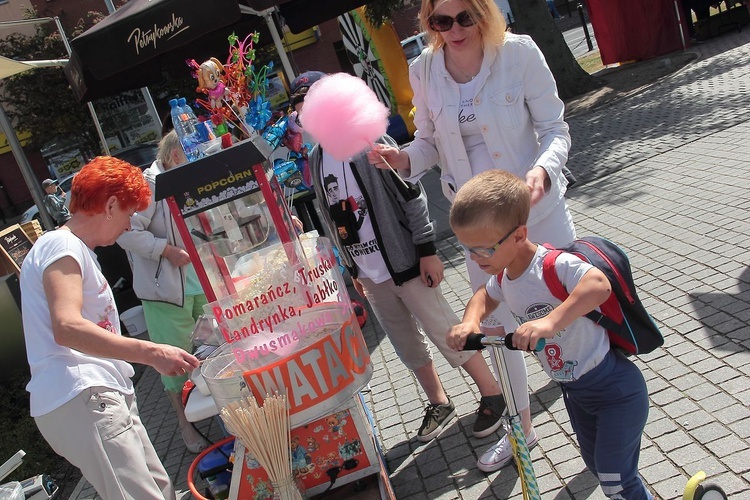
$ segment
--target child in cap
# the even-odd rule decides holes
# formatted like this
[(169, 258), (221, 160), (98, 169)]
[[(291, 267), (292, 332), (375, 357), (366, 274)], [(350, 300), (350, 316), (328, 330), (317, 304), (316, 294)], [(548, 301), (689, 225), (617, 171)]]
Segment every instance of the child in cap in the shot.
[[(514, 346), (522, 350), (533, 349), (540, 338), (547, 339), (544, 349), (536, 354), (545, 372), (561, 385), (565, 404), (586, 465), (598, 479), (605, 495), (612, 498), (652, 499), (638, 474), (640, 442), (647, 418), (649, 403), (646, 385), (640, 370), (620, 352), (611, 349), (605, 329), (583, 316), (604, 302), (611, 293), (610, 283), (601, 271), (571, 254), (564, 253), (556, 260), (555, 269), (570, 295), (563, 303), (555, 298), (548, 289), (542, 274), (543, 259), (548, 250), (528, 240), (526, 225), (530, 209), (530, 189), (521, 179), (501, 170), (490, 170), (475, 176), (459, 190), (450, 211), (450, 224), (458, 239), (477, 264), (491, 276), (485, 287), (480, 288), (467, 304), (462, 323), (450, 329), (447, 341), (452, 348), (461, 350), (469, 333), (479, 332), (480, 321), (504, 301), (520, 324), (513, 337)], [(485, 465), (499, 463), (497, 455), (512, 456), (507, 436), (478, 460), (478, 468), (486, 470)], [(526, 437), (529, 448), (537, 443), (537, 437), (533, 430)]]

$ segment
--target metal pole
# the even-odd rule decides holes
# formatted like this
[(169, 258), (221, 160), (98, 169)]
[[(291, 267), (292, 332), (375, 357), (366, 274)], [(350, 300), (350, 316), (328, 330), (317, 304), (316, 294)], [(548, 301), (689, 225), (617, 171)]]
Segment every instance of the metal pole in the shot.
[(245, 5), (239, 4), (241, 14), (248, 14), (263, 17), (271, 34), (276, 49), (289, 82), (292, 82), (297, 75), (296, 75), (288, 58), (282, 41), (272, 16), (274, 9), (268, 9), (261, 12), (253, 9)]
[(578, 2), (577, 8), (583, 29), (588, 48), (589, 52), (593, 50), (593, 46), (585, 18), (582, 4)]
[(26, 182), (36, 206), (39, 208), (39, 214), (44, 227), (49, 230), (54, 229), (56, 225), (43, 203), (43, 196), (41, 186), (36, 178), (20, 143), (9, 121), (1, 102), (0, 105), (0, 123), (16, 160), (23, 177)]
[[(90, 100), (87, 104), (100, 140), (105, 155), (110, 156), (110, 151), (103, 131), (94, 107)], [(64, 32), (63, 27), (58, 17), (54, 17), (54, 19), (69, 57), (72, 52), (68, 39)]]
[(682, 21), (682, 16), (680, 12), (680, 8), (678, 5), (677, 0), (674, 0), (673, 4), (674, 6), (677, 20), (678, 28), (680, 34), (683, 50), (686, 50), (687, 47), (685, 38), (684, 29)]
[[(141, 92), (149, 113), (151, 114), (153, 119), (157, 123), (159, 128), (161, 129), (162, 125), (161, 119), (156, 108), (149, 90), (147, 87), (142, 87)], [(116, 9), (112, 1), (113, 0), (104, 0), (107, 9), (109, 14), (115, 13)]]
[(287, 55), (270, 10), (264, 13), (263, 15), (272, 37), (283, 67), (287, 76), (289, 82), (292, 82), (296, 76)]

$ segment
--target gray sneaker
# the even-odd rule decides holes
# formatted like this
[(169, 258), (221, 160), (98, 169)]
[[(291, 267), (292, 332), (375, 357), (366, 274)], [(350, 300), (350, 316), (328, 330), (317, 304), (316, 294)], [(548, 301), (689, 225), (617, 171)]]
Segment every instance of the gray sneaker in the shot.
[(452, 401), (448, 397), (448, 403), (443, 405), (429, 404), (425, 410), (425, 415), (421, 426), (417, 434), (417, 439), (421, 442), (428, 442), (439, 435), (446, 423), (452, 419), (456, 414), (455, 407)]
[(488, 396), (480, 398), (480, 404), (476, 414), (476, 419), (473, 428), (473, 435), (477, 438), (483, 438), (495, 432), (501, 426), (501, 417), (506, 409), (506, 405), (502, 395)]

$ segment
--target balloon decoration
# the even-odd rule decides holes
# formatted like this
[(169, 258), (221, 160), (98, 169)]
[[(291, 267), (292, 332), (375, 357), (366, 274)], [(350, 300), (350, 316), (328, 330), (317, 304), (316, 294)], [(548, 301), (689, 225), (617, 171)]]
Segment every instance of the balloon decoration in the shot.
[[(254, 32), (242, 39), (233, 34), (228, 37), (229, 46), (228, 55), (225, 63), (214, 57), (199, 64), (193, 59), (186, 61), (198, 83), (196, 91), (205, 95), (205, 98), (197, 98), (195, 102), (209, 112), (211, 121), (219, 135), (227, 130), (227, 124), (240, 130), (248, 137), (255, 131), (262, 134), (269, 125), (273, 117), (270, 104), (266, 97), (268, 86), (268, 74), (273, 68), (273, 62), (256, 68), (254, 62), (256, 55), (255, 47), (259, 39), (258, 33)], [(285, 130), (277, 130), (275, 134), (283, 138)], [(278, 147), (279, 139), (274, 147)]]

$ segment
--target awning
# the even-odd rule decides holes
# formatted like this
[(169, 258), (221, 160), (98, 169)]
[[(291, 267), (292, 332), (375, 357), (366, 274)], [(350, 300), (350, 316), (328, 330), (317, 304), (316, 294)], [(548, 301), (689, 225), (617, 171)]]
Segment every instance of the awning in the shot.
[(72, 53), (65, 72), (79, 100), (85, 101), (116, 94), (123, 91), (144, 86), (161, 80), (163, 69), (177, 67), (186, 74), (185, 58), (191, 58), (200, 61), (217, 55), (218, 51), (227, 47), (227, 36), (233, 32), (242, 37), (254, 31), (259, 31), (262, 43), (271, 43), (273, 38), (263, 17), (251, 14), (241, 14), (240, 3), (249, 7), (257, 13), (268, 13), (271, 8), (278, 6), (280, 15), (293, 33), (298, 33), (365, 4), (365, 0), (243, 0), (213, 0), (209, 3), (183, 0), (131, 0), (122, 7), (82, 34), (71, 41)]

